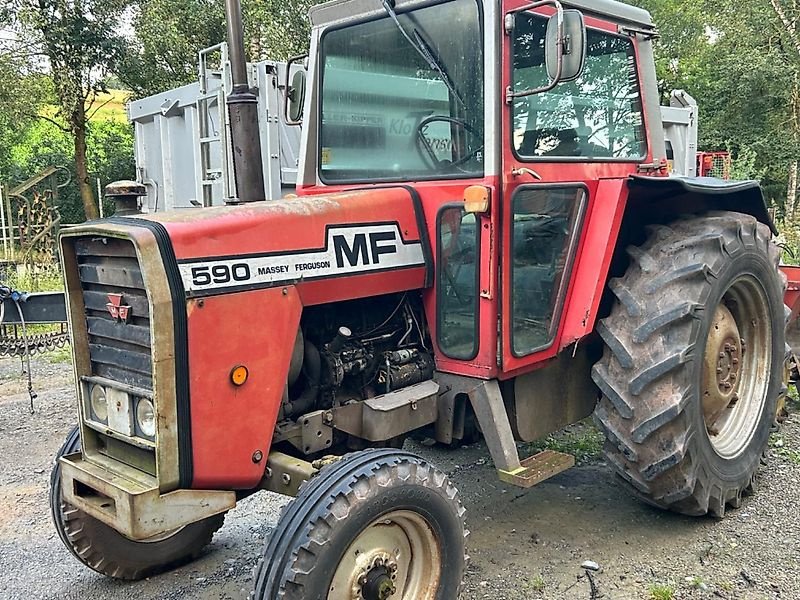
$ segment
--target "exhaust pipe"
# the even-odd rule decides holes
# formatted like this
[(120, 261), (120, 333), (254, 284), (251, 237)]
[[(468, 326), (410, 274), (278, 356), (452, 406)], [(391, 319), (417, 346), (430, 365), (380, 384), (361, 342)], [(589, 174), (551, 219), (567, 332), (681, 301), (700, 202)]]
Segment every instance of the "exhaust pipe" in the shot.
[(260, 201), (265, 200), (264, 181), (258, 117), (258, 98), (248, 84), (241, 5), (239, 0), (225, 0), (226, 9), (229, 55), (232, 77), (232, 90), (227, 99), (233, 157), (233, 163), (237, 197), (226, 201), (231, 204)]

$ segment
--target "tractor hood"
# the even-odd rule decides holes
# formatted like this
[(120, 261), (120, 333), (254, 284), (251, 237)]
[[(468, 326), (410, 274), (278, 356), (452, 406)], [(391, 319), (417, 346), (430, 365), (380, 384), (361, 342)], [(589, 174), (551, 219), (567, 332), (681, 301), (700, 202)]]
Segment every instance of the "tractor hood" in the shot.
[[(164, 230), (174, 253), (186, 297), (197, 297), (296, 284), (305, 305), (424, 287), (431, 284), (432, 260), (424, 217), (416, 192), (412, 188), (394, 187), (313, 196), (115, 219), (115, 223), (146, 226)], [(359, 286), (350, 280), (359, 278)]]

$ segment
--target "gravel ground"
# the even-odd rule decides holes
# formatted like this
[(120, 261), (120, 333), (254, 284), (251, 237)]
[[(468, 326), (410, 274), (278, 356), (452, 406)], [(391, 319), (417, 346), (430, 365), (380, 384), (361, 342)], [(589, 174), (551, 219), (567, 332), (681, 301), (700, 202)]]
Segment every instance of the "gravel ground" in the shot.
[[(470, 565), (462, 600), (572, 599), (769, 598), (800, 600), (800, 530), (797, 505), (800, 493), (800, 433), (800, 416), (791, 417), (780, 435), (773, 436), (769, 465), (761, 472), (759, 492), (721, 521), (710, 518), (692, 519), (657, 511), (629, 497), (599, 458), (594, 458), (526, 492), (498, 482), (481, 443), (452, 452), (410, 443), (410, 449), (419, 452), (449, 472), (461, 491), (468, 513)], [(251, 568), (286, 499), (265, 492), (246, 499), (231, 513), (205, 554), (196, 562), (161, 576), (133, 584), (110, 581), (79, 565), (61, 545), (49, 519), (47, 489), (52, 458), (74, 421), (75, 403), (70, 364), (39, 358), (33, 362), (34, 382), (38, 395), (35, 414), (30, 414), (19, 361), (0, 359), (0, 452), (5, 458), (0, 467), (0, 598), (5, 599), (228, 599), (245, 598), (251, 584)], [(580, 566), (586, 559), (599, 563), (599, 571), (588, 573)], [(582, 434), (579, 425), (570, 435)]]

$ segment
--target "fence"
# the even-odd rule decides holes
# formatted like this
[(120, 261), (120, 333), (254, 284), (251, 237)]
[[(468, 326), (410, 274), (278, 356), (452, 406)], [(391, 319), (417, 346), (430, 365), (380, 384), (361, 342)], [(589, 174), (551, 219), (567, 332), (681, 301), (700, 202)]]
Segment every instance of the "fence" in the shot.
[(33, 271), (37, 261), (52, 264), (56, 251), (56, 243), (61, 220), (57, 207), (59, 191), (69, 184), (70, 178), (69, 172), (65, 167), (51, 166), (24, 182), (13, 187), (0, 185), (0, 238), (2, 242), (3, 256), (2, 261), (6, 266), (20, 264)]

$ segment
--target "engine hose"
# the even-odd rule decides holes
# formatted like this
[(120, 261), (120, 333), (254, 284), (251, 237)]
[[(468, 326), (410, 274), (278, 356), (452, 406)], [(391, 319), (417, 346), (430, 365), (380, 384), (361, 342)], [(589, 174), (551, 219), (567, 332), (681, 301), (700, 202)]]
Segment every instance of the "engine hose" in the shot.
[(306, 378), (307, 382), (307, 386), (297, 399), (285, 403), (285, 414), (292, 416), (309, 411), (314, 405), (318, 397), (321, 372), (321, 361), (318, 349), (310, 341), (306, 340), (305, 342), (302, 372)]

